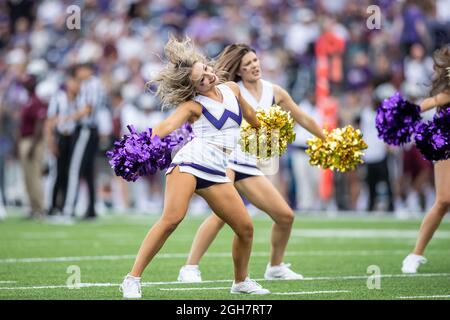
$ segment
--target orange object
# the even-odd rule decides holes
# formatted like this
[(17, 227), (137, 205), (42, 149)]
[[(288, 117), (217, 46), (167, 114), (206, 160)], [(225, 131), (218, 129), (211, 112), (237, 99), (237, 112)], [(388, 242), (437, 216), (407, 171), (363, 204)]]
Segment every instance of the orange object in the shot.
[[(330, 80), (336, 83), (342, 82), (343, 77), (342, 72), (342, 55), (345, 50), (345, 40), (341, 38), (337, 35), (331, 32), (325, 32), (320, 36), (315, 45), (316, 61), (316, 86), (317, 106), (322, 118), (322, 123), (324, 128), (331, 130), (337, 127), (338, 119), (338, 100), (331, 96), (330, 87)], [(322, 170), (319, 185), (319, 194), (322, 200), (328, 201), (333, 195), (333, 172), (330, 170)]]

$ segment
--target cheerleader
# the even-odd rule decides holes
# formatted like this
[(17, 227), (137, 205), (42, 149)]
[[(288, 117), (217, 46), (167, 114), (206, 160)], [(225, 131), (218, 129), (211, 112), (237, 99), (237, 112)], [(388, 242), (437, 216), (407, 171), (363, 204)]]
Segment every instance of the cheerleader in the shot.
[[(450, 160), (442, 160), (434, 163), (435, 182), (436, 196), (434, 204), (423, 220), (420, 228), (418, 238), (414, 250), (403, 260), (402, 269), (402, 273), (416, 273), (421, 264), (425, 264), (427, 260), (423, 255), (426, 247), (435, 232), (439, 226), (444, 216), (448, 211), (450, 207)], [(450, 101), (450, 47), (448, 46), (435, 52), (433, 57), (434, 63), (435, 76), (430, 94), (431, 97), (424, 100), (420, 106), (422, 112), (435, 108), (449, 107)]]
[[(252, 156), (241, 151), (240, 146), (237, 146), (229, 158), (227, 174), (238, 191), (259, 209), (267, 213), (274, 221), (271, 238), (272, 247), (269, 262), (264, 275), (267, 280), (283, 279), (288, 280), (302, 279), (303, 276), (291, 270), (289, 264), (283, 263), (284, 255), (294, 220), (294, 213), (282, 196), (258, 167), (256, 157)], [(254, 109), (259, 108), (268, 109), (275, 103), (285, 110), (290, 112), (295, 121), (316, 136), (325, 139), (322, 130), (314, 120), (300, 109), (287, 92), (279, 86), (261, 79), (261, 72), (260, 63), (254, 49), (244, 44), (234, 44), (225, 48), (216, 63), (216, 68), (227, 72), (228, 79), (238, 83), (241, 93)], [(200, 226), (193, 242), (186, 264), (180, 269), (178, 281), (185, 282), (201, 282), (201, 275), (198, 265), (200, 260), (225, 223), (220, 216), (211, 215)]]
[(191, 124), (196, 137), (180, 149), (173, 159), (171, 165), (166, 174), (166, 186), (164, 198), (164, 209), (161, 217), (150, 230), (143, 241), (131, 271), (125, 278), (120, 288), (124, 298), (141, 298), (140, 278), (144, 270), (185, 216), (192, 195), (196, 193), (205, 199), (213, 211), (231, 227), (235, 233), (232, 251), (234, 266), (234, 280), (230, 293), (265, 294), (270, 292), (248, 277), (248, 268), (253, 236), (253, 225), (242, 200), (226, 174), (227, 155), (235, 148), (243, 116), (253, 127), (260, 127), (255, 112), (244, 99), (238, 85), (233, 82), (219, 83), (219, 78), (204, 56), (199, 54), (189, 39), (180, 42), (171, 37), (165, 47), (165, 53), (169, 62), (156, 78), (155, 82), (159, 84), (157, 92), (164, 106), (176, 106), (176, 111), (169, 117), (153, 128), (153, 135), (164, 137), (187, 122)]

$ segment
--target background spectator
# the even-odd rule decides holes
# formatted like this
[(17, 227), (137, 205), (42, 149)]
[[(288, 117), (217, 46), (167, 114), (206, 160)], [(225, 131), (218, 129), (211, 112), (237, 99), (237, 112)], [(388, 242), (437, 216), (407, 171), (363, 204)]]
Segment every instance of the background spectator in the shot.
[[(342, 41), (339, 54), (329, 56), (330, 97), (335, 103), (338, 125), (356, 124), (364, 109), (371, 105), (372, 87), (388, 82), (398, 90), (406, 91), (414, 86), (418, 99), (426, 95), (431, 73), (430, 54), (437, 48), (449, 42), (450, 21), (448, 0), (369, 1), (275, 0), (259, 1), (153, 0), (106, 1), (100, 0), (76, 1), (63, 0), (17, 1), (0, 1), (0, 126), (0, 194), (6, 205), (24, 205), (28, 202), (23, 196), (24, 185), (20, 183), (23, 172), (17, 165), (17, 132), (23, 107), (28, 98), (27, 92), (20, 80), (27, 73), (37, 76), (36, 96), (46, 103), (64, 81), (65, 70), (74, 64), (89, 62), (95, 66), (97, 76), (106, 92), (105, 109), (98, 114), (99, 141), (96, 151), (97, 209), (112, 205), (116, 212), (130, 207), (150, 211), (162, 202), (159, 191), (163, 188), (161, 180), (157, 176), (150, 178), (150, 184), (141, 182), (130, 185), (149, 196), (127, 199), (125, 189), (118, 187), (104, 155), (113, 140), (118, 138), (127, 122), (142, 126), (151, 126), (166, 114), (157, 111), (159, 104), (144, 94), (145, 84), (161, 66), (162, 50), (170, 32), (176, 35), (188, 35), (210, 56), (214, 57), (229, 43), (244, 42), (258, 50), (265, 79), (285, 87), (298, 103), (308, 98), (308, 93), (316, 94), (319, 89), (311, 90), (317, 79), (317, 42), (331, 34)], [(357, 171), (344, 174), (333, 174), (335, 190), (326, 208), (354, 209), (369, 196)], [(292, 179), (296, 159), (288, 153), (281, 161), (279, 174), (273, 178), (287, 199), (295, 200), (294, 189), (301, 190), (301, 178)], [(407, 193), (405, 184), (400, 182), (403, 168), (402, 150), (396, 149), (388, 162), (398, 209), (402, 207), (400, 196)], [(379, 6), (381, 15), (381, 29), (368, 29), (366, 22), (368, 16), (367, 7), (374, 4)], [(80, 7), (80, 28), (71, 30), (66, 26), (67, 9), (72, 4)], [(122, 195), (117, 202), (112, 195), (118, 192)], [(427, 186), (424, 192), (428, 195), (433, 193)], [(82, 192), (78, 200), (87, 202)], [(305, 134), (300, 132), (299, 139), (306, 140)], [(119, 102), (117, 92), (121, 95), (124, 102)], [(316, 175), (311, 171), (300, 175)], [(90, 205), (89, 213), (97, 211)], [(323, 184), (319, 177), (319, 191)], [(148, 204), (136, 204), (141, 200)]]

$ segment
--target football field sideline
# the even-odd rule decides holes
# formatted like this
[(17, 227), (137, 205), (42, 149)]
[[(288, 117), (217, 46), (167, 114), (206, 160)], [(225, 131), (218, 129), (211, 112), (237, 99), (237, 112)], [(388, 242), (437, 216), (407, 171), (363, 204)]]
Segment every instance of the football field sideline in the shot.
[[(402, 274), (400, 270), (403, 258), (412, 250), (421, 221), (415, 220), (348, 218), (335, 218), (299, 217), (294, 223), (293, 234), (287, 248), (284, 261), (292, 265), (292, 269), (304, 276), (304, 280), (288, 281), (267, 281), (262, 278), (270, 256), (270, 240), (272, 221), (264, 217), (254, 217), (255, 235), (249, 268), (250, 276), (273, 293), (263, 298), (269, 300), (352, 299), (449, 299), (450, 277), (450, 224), (448, 220), (444, 221), (426, 251), (428, 263), (422, 266), (417, 275)], [(61, 226), (44, 222), (26, 221), (11, 217), (0, 223), (0, 299), (122, 299), (118, 286), (131, 267), (142, 240), (154, 220), (118, 215), (100, 218), (93, 222), (77, 221), (73, 224)], [(213, 243), (201, 263), (202, 282), (186, 284), (176, 281), (180, 268), (185, 262), (195, 233), (203, 218), (188, 218), (183, 221), (151, 263), (143, 275), (142, 289), (144, 299), (161, 300), (200, 300), (259, 299), (253, 296), (229, 294), (233, 276), (231, 248), (234, 233), (226, 226)], [(75, 268), (79, 270), (78, 290), (69, 288), (73, 283)], [(380, 268), (378, 273), (369, 272), (373, 267)], [(379, 288), (373, 289), (369, 285), (379, 283)]]

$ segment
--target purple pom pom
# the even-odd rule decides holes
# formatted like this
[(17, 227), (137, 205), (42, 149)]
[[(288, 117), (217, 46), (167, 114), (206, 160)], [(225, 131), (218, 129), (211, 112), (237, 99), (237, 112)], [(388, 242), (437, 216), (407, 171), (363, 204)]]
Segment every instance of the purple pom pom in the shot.
[(403, 99), (400, 93), (398, 92), (389, 98), (384, 100), (381, 106), (377, 110), (376, 123), (376, 127), (378, 131), (378, 135), (386, 144), (398, 146), (410, 142), (412, 135), (415, 131), (416, 127), (421, 119), (420, 112), (420, 107)]
[(450, 108), (445, 108), (436, 113), (433, 120), (420, 123), (417, 128), (415, 136), (415, 142), (417, 147), (424, 157), (426, 159), (432, 161), (446, 160), (450, 158)]
[(128, 181), (135, 181), (141, 176), (149, 174), (155, 174), (158, 169), (162, 170), (166, 168), (170, 165), (172, 157), (172, 151), (176, 148), (178, 148), (194, 138), (193, 130), (187, 122), (180, 128), (176, 130), (162, 139), (157, 136), (152, 137), (152, 130), (150, 127), (139, 134), (133, 126), (126, 126), (131, 133), (126, 135), (120, 140), (114, 143), (114, 148), (106, 153), (107, 157), (110, 158), (109, 163), (114, 170), (117, 176), (121, 176)]

